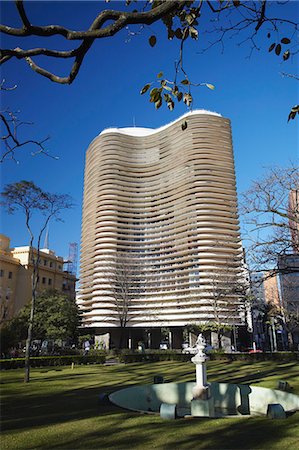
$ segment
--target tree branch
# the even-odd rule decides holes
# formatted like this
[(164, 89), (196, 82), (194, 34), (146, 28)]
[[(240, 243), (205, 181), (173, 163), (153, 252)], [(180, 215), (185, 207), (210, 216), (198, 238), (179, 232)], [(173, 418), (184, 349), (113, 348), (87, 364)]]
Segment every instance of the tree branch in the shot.
[(43, 144), (48, 141), (49, 137), (46, 138), (41, 141), (30, 139), (24, 141), (20, 141), (17, 136), (17, 128), (21, 125), (29, 123), (18, 121), (15, 115), (10, 111), (6, 111), (5, 113), (1, 112), (0, 115), (0, 119), (2, 122), (6, 131), (5, 135), (1, 136), (1, 139), (5, 146), (5, 150), (2, 149), (1, 152), (0, 163), (2, 163), (9, 157), (15, 161), (15, 150), (27, 145), (32, 145), (38, 149), (34, 152), (32, 152), (33, 157), (34, 156), (41, 153), (54, 159), (58, 159), (58, 157), (50, 155)]
[[(26, 15), (23, 2), (18, 0), (17, 5), (18, 11), (24, 25), (23, 28), (14, 28), (4, 25), (0, 25), (0, 31), (6, 34), (22, 37), (29, 36), (38, 36), (47, 37), (57, 35), (63, 36), (66, 40), (82, 40), (81, 44), (78, 48), (68, 51), (60, 51), (43, 48), (24, 50), (18, 47), (14, 49), (5, 49), (1, 51), (0, 60), (1, 65), (13, 57), (20, 59), (24, 59), (32, 70), (56, 83), (65, 84), (71, 84), (76, 77), (86, 54), (92, 45), (95, 39), (113, 36), (128, 25), (135, 24), (144, 24), (149, 25), (159, 20), (166, 15), (182, 9), (188, 2), (180, 1), (165, 2), (146, 12), (128, 12), (109, 10), (102, 11), (95, 19), (87, 31), (73, 31), (58, 25), (51, 25), (42, 27), (31, 25)], [(58, 76), (35, 63), (31, 57), (40, 55), (61, 58), (65, 58), (76, 57), (68, 76), (64, 77)], [(114, 23), (104, 26), (107, 21), (112, 21)]]

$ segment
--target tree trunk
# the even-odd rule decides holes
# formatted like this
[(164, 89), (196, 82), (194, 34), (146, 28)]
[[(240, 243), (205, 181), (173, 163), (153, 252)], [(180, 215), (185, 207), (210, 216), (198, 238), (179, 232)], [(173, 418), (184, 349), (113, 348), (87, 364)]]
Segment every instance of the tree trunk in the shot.
[(39, 261), (39, 247), (38, 249), (37, 260), (35, 261), (33, 260), (32, 286), (31, 308), (30, 313), (26, 343), (25, 356), (25, 367), (24, 382), (27, 383), (30, 381), (30, 350), (32, 338), (33, 324), (35, 308), (36, 293), (39, 273), (38, 267)]
[(218, 349), (221, 350), (222, 348), (222, 333), (218, 331), (217, 335), (218, 339)]
[(35, 302), (35, 292), (32, 293), (31, 306), (30, 317), (29, 321), (27, 337), (26, 341), (25, 360), (25, 369), (24, 382), (26, 383), (30, 381), (30, 350), (32, 337), (33, 323), (34, 314)]
[(125, 327), (122, 325), (120, 328), (119, 346), (119, 349), (122, 349), (123, 348), (123, 344), (125, 331)]

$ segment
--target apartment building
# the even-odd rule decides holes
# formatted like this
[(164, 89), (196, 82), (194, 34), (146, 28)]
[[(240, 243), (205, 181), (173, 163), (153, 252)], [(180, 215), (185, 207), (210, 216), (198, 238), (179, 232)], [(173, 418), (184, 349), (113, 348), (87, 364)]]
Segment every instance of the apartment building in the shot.
[(187, 114), (175, 121), (158, 129), (140, 128), (113, 128), (104, 130), (92, 142), (87, 150), (85, 170), (81, 251), (80, 298), (79, 302), (83, 316), (83, 326), (95, 329), (97, 333), (109, 332), (113, 338), (121, 328), (125, 327), (128, 340), (142, 338), (145, 329), (150, 340), (157, 342), (160, 328), (170, 328), (173, 346), (178, 346), (183, 328), (190, 324), (200, 324), (214, 321), (232, 325), (243, 325), (243, 301), (235, 286), (244, 280), (242, 248), (240, 240), (234, 162), (230, 121), (219, 114), (201, 110)]
[[(31, 283), (33, 268), (31, 260), (30, 246), (26, 246), (10, 248), (10, 238), (0, 233), (0, 318), (2, 322), (16, 316), (22, 307), (30, 301), (31, 297)], [(55, 255), (54, 251), (47, 249), (41, 249), (40, 254), (39, 277), (37, 292), (39, 293), (48, 289), (54, 289), (66, 294), (71, 298), (75, 299), (75, 290), (76, 276), (64, 270), (63, 264), (64, 264), (63, 258)], [(33, 248), (31, 251), (36, 255), (37, 251)]]

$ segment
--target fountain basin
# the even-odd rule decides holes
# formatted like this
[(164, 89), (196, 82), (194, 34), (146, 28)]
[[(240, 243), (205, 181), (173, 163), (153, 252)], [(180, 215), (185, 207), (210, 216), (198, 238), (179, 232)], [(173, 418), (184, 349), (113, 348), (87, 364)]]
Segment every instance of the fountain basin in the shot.
[[(294, 412), (299, 410), (299, 396), (286, 392), (257, 386), (249, 385), (222, 383), (212, 382), (210, 385), (211, 397), (213, 400), (215, 412), (213, 413), (213, 417), (260, 415), (267, 415), (269, 409), (269, 405), (281, 405), (283, 409), (286, 413)], [(176, 405), (176, 416), (182, 417), (191, 415), (191, 401), (193, 397), (192, 390), (197, 383), (191, 382), (186, 383), (171, 383), (134, 386), (117, 391), (109, 395), (109, 400), (116, 405), (123, 408), (144, 413), (159, 413), (161, 406), (165, 404), (172, 405)]]

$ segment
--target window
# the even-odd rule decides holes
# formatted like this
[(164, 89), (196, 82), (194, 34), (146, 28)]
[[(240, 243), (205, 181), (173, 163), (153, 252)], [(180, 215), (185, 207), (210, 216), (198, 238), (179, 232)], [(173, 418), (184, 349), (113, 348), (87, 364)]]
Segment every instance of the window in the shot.
[(0, 271), (0, 277), (3, 277), (4, 275), (4, 271), (2, 268)]
[(42, 284), (46, 284), (46, 279), (44, 276), (42, 279)]
[(11, 272), (9, 272), (8, 277), (10, 279), (12, 279), (13, 273)]
[(47, 261), (48, 260), (44, 259), (44, 266), (47, 266)]
[(49, 286), (52, 285), (52, 279), (49, 278), (48, 280), (48, 284)]
[(53, 263), (54, 262), (50, 261), (49, 265), (52, 269), (53, 265)]

